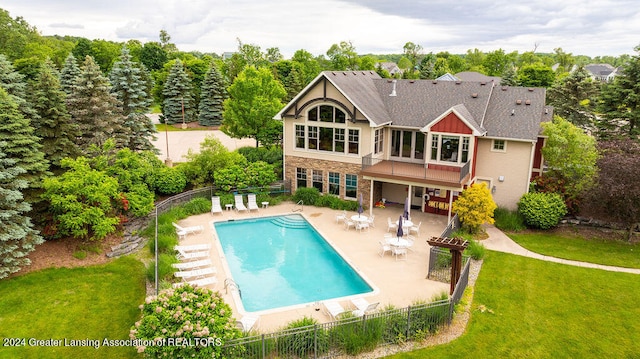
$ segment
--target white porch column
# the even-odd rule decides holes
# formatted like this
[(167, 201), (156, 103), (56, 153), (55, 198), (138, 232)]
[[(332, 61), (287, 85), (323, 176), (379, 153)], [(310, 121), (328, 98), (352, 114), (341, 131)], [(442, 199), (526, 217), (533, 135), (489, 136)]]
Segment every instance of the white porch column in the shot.
[(408, 188), (406, 202), (408, 206), (407, 209), (407, 211), (410, 219), (411, 215), (410, 216), (411, 209), (411, 205), (412, 189), (412, 185), (410, 184), (409, 183)]
[(452, 208), (451, 210), (452, 204), (453, 191), (451, 190), (449, 190), (449, 200), (448, 215), (448, 219), (447, 223), (449, 223), (451, 220), (451, 216)]
[(374, 191), (373, 190), (374, 181), (372, 178), (370, 181), (370, 187), (369, 206), (369, 216), (372, 216), (373, 214), (373, 195)]

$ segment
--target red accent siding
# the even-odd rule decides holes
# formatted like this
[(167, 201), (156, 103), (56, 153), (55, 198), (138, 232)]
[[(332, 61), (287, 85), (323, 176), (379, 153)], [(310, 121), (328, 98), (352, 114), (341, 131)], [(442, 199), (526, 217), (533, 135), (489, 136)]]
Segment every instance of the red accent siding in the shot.
[(461, 120), (452, 112), (443, 118), (431, 127), (431, 132), (444, 132), (451, 133), (468, 134), (472, 134), (472, 130)]
[(543, 147), (544, 143), (544, 138), (539, 137), (536, 144), (533, 162), (533, 169), (537, 169), (541, 168), (542, 157), (542, 153), (541, 151)]

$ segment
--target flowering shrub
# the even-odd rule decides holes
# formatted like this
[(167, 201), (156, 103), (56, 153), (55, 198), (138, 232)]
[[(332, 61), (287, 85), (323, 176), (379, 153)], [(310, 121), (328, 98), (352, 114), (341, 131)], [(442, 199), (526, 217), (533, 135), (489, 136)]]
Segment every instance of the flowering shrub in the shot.
[(452, 205), (452, 210), (459, 216), (463, 229), (473, 234), (479, 232), (482, 224), (486, 222), (490, 224), (494, 223), (493, 215), (494, 211), (497, 207), (488, 188), (485, 183), (475, 183), (463, 191)]
[(139, 353), (144, 353), (145, 357), (154, 358), (163, 356), (173, 358), (220, 358), (221, 346), (228, 340), (241, 337), (242, 333), (236, 326), (235, 321), (232, 317), (232, 310), (223, 300), (218, 292), (214, 292), (206, 288), (195, 288), (189, 285), (185, 285), (179, 288), (164, 290), (157, 296), (148, 297), (144, 304), (140, 306), (142, 313), (142, 319), (134, 324), (130, 332), (130, 339), (134, 340)]

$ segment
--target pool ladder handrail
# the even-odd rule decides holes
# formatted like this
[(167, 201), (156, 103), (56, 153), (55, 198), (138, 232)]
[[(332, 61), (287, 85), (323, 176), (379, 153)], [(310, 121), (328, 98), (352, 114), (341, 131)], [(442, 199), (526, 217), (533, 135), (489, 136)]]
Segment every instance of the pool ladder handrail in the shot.
[(299, 200), (301, 201), (298, 201), (292, 210), (292, 212), (298, 212), (298, 211), (302, 212), (303, 210), (303, 200)]
[(234, 288), (237, 290), (240, 297), (241, 299), (242, 297), (241, 290), (239, 286), (234, 281), (232, 278), (226, 278), (224, 282), (224, 285), (225, 293), (228, 294), (229, 287)]

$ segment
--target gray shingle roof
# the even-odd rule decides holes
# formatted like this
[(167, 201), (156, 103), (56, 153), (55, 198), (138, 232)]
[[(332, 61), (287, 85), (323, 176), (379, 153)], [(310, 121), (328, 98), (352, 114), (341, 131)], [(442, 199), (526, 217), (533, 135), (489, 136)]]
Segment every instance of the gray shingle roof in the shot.
[[(499, 86), (489, 82), (417, 80), (400, 80), (382, 79), (373, 71), (326, 71), (316, 78), (326, 77), (366, 118), (357, 120), (368, 120), (373, 127), (388, 124), (395, 126), (419, 129), (427, 126), (447, 112), (454, 109), (478, 132), (490, 137), (535, 140), (540, 132), (540, 123), (551, 119), (551, 111), (545, 105), (545, 88), (532, 89), (516, 87)], [(285, 112), (297, 100), (295, 99), (279, 113)], [(390, 96), (395, 88), (395, 96)]]

